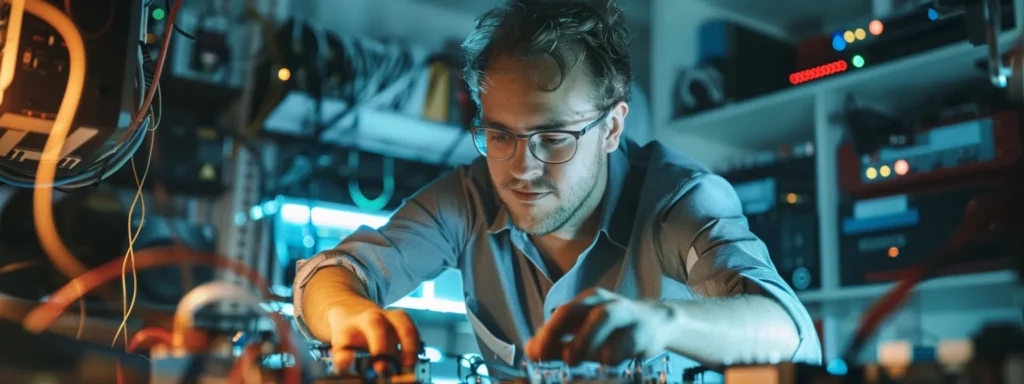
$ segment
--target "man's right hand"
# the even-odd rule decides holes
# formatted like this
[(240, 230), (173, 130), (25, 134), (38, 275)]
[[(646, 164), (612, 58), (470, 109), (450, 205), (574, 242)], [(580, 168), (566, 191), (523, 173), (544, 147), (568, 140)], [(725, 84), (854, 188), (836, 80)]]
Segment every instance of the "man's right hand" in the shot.
[(371, 356), (387, 356), (375, 362), (373, 367), (378, 374), (395, 370), (388, 363), (391, 357), (397, 359), (403, 369), (410, 369), (415, 366), (420, 352), (421, 340), (418, 330), (410, 316), (404, 310), (386, 310), (369, 300), (362, 298), (353, 298), (346, 301), (344, 308), (335, 308), (328, 311), (327, 318), (330, 329), (330, 337), (332, 360), (336, 373), (347, 371), (354, 361), (356, 353), (360, 351), (368, 351)]
[[(318, 339), (331, 344), (332, 361), (336, 372), (347, 372), (351, 366), (358, 351), (367, 351), (373, 356), (380, 356), (384, 359), (396, 359), (405, 370), (414, 367), (418, 357), (421, 341), (417, 328), (407, 313), (400, 310), (385, 310), (368, 298), (366, 287), (359, 280), (356, 274), (343, 267), (323, 268), (314, 274), (306, 286), (302, 297), (306, 324)], [(373, 367), (379, 374), (393, 370), (386, 360), (381, 360)]]

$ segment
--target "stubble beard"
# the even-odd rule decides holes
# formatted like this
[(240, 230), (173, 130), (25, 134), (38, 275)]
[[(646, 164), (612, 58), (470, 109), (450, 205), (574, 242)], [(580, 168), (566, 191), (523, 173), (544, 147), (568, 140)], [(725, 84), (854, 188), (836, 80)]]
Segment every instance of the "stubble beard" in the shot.
[[(506, 210), (511, 216), (513, 225), (519, 230), (531, 236), (544, 236), (555, 232), (569, 225), (577, 224), (586, 218), (581, 211), (591, 193), (603, 193), (603, 191), (595, 191), (600, 169), (605, 166), (606, 155), (598, 150), (596, 155), (587, 171), (587, 176), (577, 183), (573, 183), (565, 197), (554, 210), (539, 218), (526, 218), (520, 217), (510, 208), (508, 203), (503, 200)], [(555, 185), (549, 181), (542, 185)]]

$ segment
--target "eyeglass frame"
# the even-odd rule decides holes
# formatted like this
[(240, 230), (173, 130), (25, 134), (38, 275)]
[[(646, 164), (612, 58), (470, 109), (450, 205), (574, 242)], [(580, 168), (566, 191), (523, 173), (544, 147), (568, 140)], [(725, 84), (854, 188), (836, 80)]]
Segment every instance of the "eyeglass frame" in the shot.
[[(515, 138), (514, 147), (509, 157), (505, 159), (497, 159), (490, 157), (478, 146), (474, 142), (474, 146), (480, 154), (486, 158), (501, 162), (508, 161), (514, 158), (517, 151), (520, 139), (525, 139), (527, 145), (527, 149), (532, 156), (539, 161), (546, 164), (563, 164), (572, 160), (578, 152), (578, 142), (582, 136), (599, 126), (606, 120), (611, 113), (611, 109), (606, 109), (599, 117), (579, 130), (564, 130), (560, 129), (542, 130), (525, 134), (516, 134), (504, 128), (479, 126), (470, 127), (471, 137), (476, 134), (476, 131), (488, 129), (502, 131), (510, 135)], [(573, 155), (561, 162), (549, 162), (544, 160), (537, 156), (529, 146), (530, 139), (539, 134), (550, 134), (552, 133), (561, 133), (570, 135), (574, 137), (576, 141), (576, 145)]]

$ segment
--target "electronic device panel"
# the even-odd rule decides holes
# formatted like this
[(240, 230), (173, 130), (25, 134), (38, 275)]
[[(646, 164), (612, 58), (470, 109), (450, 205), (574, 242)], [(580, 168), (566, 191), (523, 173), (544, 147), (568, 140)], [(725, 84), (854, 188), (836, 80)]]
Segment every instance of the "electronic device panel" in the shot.
[[(998, 189), (1002, 185), (980, 181), (975, 183), (948, 185), (914, 192), (860, 200), (848, 200), (840, 204), (840, 283), (845, 286), (901, 280), (907, 271), (927, 260), (944, 247), (961, 225), (972, 200)], [(969, 273), (1004, 269), (1010, 266), (1011, 237), (1003, 225), (993, 224), (986, 233), (961, 252), (956, 266), (939, 272), (939, 274)]]
[[(986, 18), (981, 1), (973, 2), (967, 11), (943, 15), (931, 6), (931, 2), (925, 2), (909, 11), (881, 19), (869, 19), (850, 24), (845, 28), (830, 34), (811, 37), (796, 44), (796, 70), (790, 75), (790, 84), (797, 85), (902, 59), (918, 54), (959, 43), (969, 42), (974, 45), (985, 43), (984, 28)], [(1013, 30), (1015, 23), (1015, 11), (1011, 0), (1000, 0), (1002, 5), (1001, 24), (1003, 31)]]
[(740, 167), (722, 175), (732, 183), (739, 197), (752, 232), (766, 244), (772, 261), (782, 277), (797, 291), (812, 289), (820, 287), (819, 235), (815, 178), (815, 159), (813, 155), (813, 145), (807, 143), (795, 147), (797, 151), (789, 157), (771, 156), (765, 161)]
[[(181, 194), (193, 196), (218, 196), (225, 191), (228, 181), (226, 164), (232, 157), (232, 147), (237, 146), (239, 151), (252, 151), (255, 146), (254, 141), (245, 139), (244, 135), (239, 136), (237, 128), (227, 126), (217, 118), (230, 109), (239, 96), (239, 92), (231, 88), (178, 78), (168, 77), (160, 85), (159, 127), (151, 134), (156, 137), (155, 154), (147, 181), (142, 187), (148, 188), (158, 184), (170, 194)], [(130, 167), (124, 167), (106, 180), (111, 183), (130, 188), (137, 187)], [(146, 162), (145, 154), (149, 145), (145, 143), (136, 156), (135, 162), (140, 174)]]
[[(140, 63), (139, 54), (141, 2), (136, 0), (112, 0), (91, 6), (81, 5), (71, 6), (70, 16), (82, 32), (86, 50), (86, 76), (83, 95), (64, 147), (65, 157), (58, 164), (57, 176), (75, 174), (114, 147), (125, 136), (140, 98), (136, 96)], [(17, 66), (13, 80), (0, 107), (0, 165), (30, 175), (34, 173), (63, 98), (70, 66), (68, 52), (64, 41), (51, 25), (26, 12), (20, 38)], [(53, 6), (65, 11), (65, 1), (47, 0)]]
[[(977, 117), (945, 121), (913, 134), (906, 143), (884, 146), (874, 152), (858, 155), (851, 141), (842, 145), (838, 154), (840, 187), (843, 193), (840, 202), (840, 283), (845, 286), (894, 281), (902, 278), (904, 273), (936, 254), (963, 223), (970, 205), (1005, 187), (1006, 174), (1023, 156), (1019, 109), (1008, 109)], [(961, 253), (955, 268), (940, 271), (939, 275), (997, 270), (1009, 267), (1010, 246), (1007, 223), (992, 222), (986, 234), (976, 239)]]
[(992, 115), (968, 120), (951, 122), (917, 133), (910, 144), (902, 147), (893, 146), (885, 147), (870, 155), (857, 156), (852, 143), (843, 144), (839, 152), (840, 184), (844, 191), (855, 196), (876, 196), (917, 186), (921, 186), (953, 178), (971, 178), (990, 174), (1011, 166), (1024, 155), (1024, 140), (1021, 136), (1019, 109), (1000, 111)]

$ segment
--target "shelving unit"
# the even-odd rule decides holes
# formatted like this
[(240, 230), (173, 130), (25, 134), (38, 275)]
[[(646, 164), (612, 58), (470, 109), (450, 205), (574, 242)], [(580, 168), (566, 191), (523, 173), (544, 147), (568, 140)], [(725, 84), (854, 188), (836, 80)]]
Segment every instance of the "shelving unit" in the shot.
[[(982, 273), (941, 277), (924, 282), (915, 288), (914, 293), (935, 293), (953, 290), (969, 289), (977, 287), (1002, 287), (1009, 288), (1019, 284), (1016, 274), (1011, 271), (997, 271)], [(806, 303), (868, 300), (879, 297), (887, 292), (897, 284), (893, 283), (885, 283), (841, 288), (798, 292), (799, 298)]]
[(762, 149), (772, 144), (764, 141), (763, 136), (750, 134), (760, 127), (771, 126), (786, 127), (771, 132), (782, 138), (811, 137), (813, 130), (813, 123), (808, 117), (814, 114), (815, 86), (809, 85), (792, 88), (746, 101), (730, 104), (697, 114), (672, 120), (664, 129), (703, 137), (708, 139), (725, 141), (749, 149)]
[[(901, 60), (874, 65), (868, 63), (862, 68), (850, 68), (847, 72), (751, 99), (729, 104), (697, 114), (668, 121), (663, 130), (692, 134), (706, 139), (719, 140), (748, 149), (764, 149), (796, 139), (813, 137), (815, 99), (818, 94), (853, 94), (864, 100), (884, 100), (888, 103), (897, 102), (896, 108), (914, 107), (906, 104), (924, 101), (923, 97), (914, 97), (914, 93), (927, 93), (927, 89), (943, 89), (983, 79), (988, 75), (975, 64), (987, 59), (987, 46), (971, 46), (966, 41), (933, 50)], [(1000, 40), (1003, 46), (1014, 41), (1019, 34), (1008, 32), (1002, 34)], [(903, 98), (890, 98), (885, 93), (899, 92)], [(766, 133), (765, 127), (777, 127)], [(789, 74), (775, 74), (783, 77)]]
[[(375, 41), (393, 43), (407, 49), (414, 59), (422, 59), (451, 48), (452, 44), (459, 43), (474, 29), (477, 15), (472, 12), (452, 9), (435, 2), (412, 0), (345, 0), (343, 6), (336, 0), (293, 2), (290, 16), (322, 30), (342, 36), (367, 38)], [(415, 115), (361, 106), (343, 121), (329, 121), (349, 107), (343, 100), (326, 98), (320, 103), (322, 123), (337, 125), (325, 129), (323, 141), (329, 143), (405, 160), (448, 166), (467, 164), (479, 156), (471, 141), (468, 129), (450, 124), (428, 120)], [(264, 122), (266, 130), (273, 133), (300, 137), (309, 135), (313, 124), (309, 120), (317, 102), (304, 92), (289, 91)], [(428, 78), (425, 72), (421, 80), (417, 78), (411, 99), (426, 100)], [(350, 130), (342, 128), (355, 126)]]
[[(677, 119), (672, 118), (673, 82), (679, 70), (697, 64), (696, 31), (702, 21), (725, 18), (785, 39), (782, 26), (764, 25), (770, 18), (736, 14), (744, 7), (720, 8), (705, 0), (655, 0), (652, 27), (652, 78), (666, 80), (653, 83), (652, 102), (656, 139), (680, 150), (714, 169), (721, 169), (735, 159), (749, 156), (755, 152), (805, 140), (813, 140), (818, 154), (816, 158), (820, 227), (821, 289), (797, 294), (822, 325), (826, 359), (837, 358), (866, 307), (894, 285), (890, 283), (843, 288), (839, 283), (839, 235), (837, 162), (834, 154), (844, 132), (837, 119), (847, 95), (853, 95), (860, 104), (899, 113), (914, 110), (928, 102), (931, 97), (960, 85), (988, 79), (986, 69), (977, 65), (987, 59), (987, 46), (974, 47), (965, 42), (935, 49), (897, 61), (876, 64), (869, 62), (862, 68), (849, 67), (848, 72), (786, 89), (781, 91)], [(921, 284), (915, 291), (914, 306), (900, 313), (879, 332), (879, 340), (910, 337), (907, 328), (924, 329), (940, 338), (969, 336), (985, 322), (1003, 320), (1021, 321), (1021, 309), (1024, 305), (1024, 286), (1010, 270), (939, 278)], [(1017, 30), (1000, 34), (1001, 46), (1007, 46), (1021, 35), (1020, 23)], [(870, 348), (863, 357), (870, 358)]]
[[(455, 166), (469, 163), (478, 156), (467, 129), (397, 112), (370, 108), (362, 108), (354, 113), (352, 119), (334, 123), (339, 127), (347, 127), (355, 120), (355, 129), (350, 130), (328, 127), (322, 140), (339, 146), (354, 147), (364, 151), (423, 163)], [(314, 110), (315, 100), (304, 92), (290, 91), (263, 123), (266, 131), (278, 134), (301, 136), (308, 135), (311, 124), (307, 122), (310, 111)], [(337, 99), (327, 98), (322, 101), (322, 124), (329, 124), (334, 116), (349, 108), (344, 102)]]

